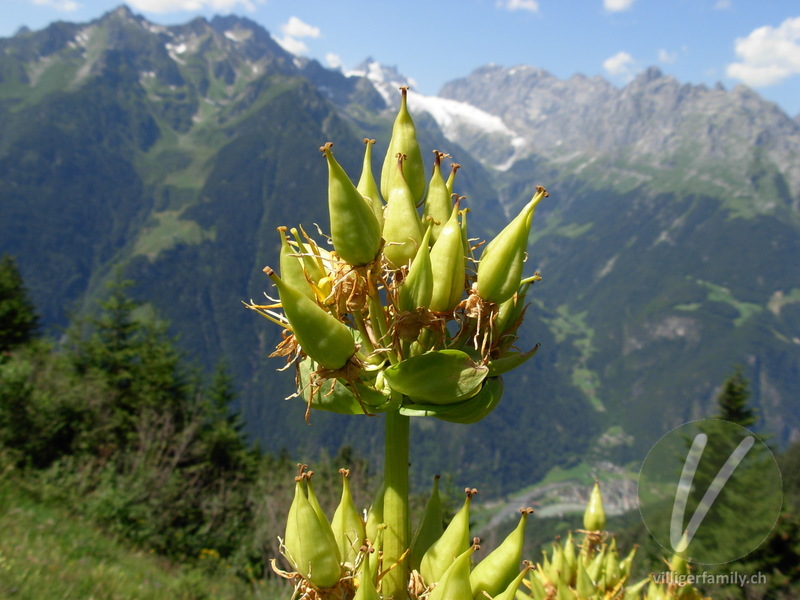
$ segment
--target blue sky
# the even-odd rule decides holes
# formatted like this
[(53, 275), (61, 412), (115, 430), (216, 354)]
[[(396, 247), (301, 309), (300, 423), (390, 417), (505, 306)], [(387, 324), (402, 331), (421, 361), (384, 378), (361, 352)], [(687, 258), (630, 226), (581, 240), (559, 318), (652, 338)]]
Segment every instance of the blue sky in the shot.
[[(416, 90), (424, 94), (436, 94), (443, 83), (469, 74), (476, 67), (490, 63), (511, 67), (522, 63), (543, 68), (563, 79), (577, 73), (603, 76), (619, 86), (653, 64), (682, 82), (713, 86), (719, 80), (729, 89), (744, 82), (793, 116), (800, 113), (800, 2), (793, 0), (414, 0), (388, 2), (317, 0), (129, 0), (128, 5), (136, 12), (159, 24), (183, 23), (196, 16), (236, 13), (260, 23), (293, 52), (315, 58), (324, 64), (350, 69), (368, 56), (384, 64), (394, 66), (416, 82)], [(56, 20), (86, 22), (121, 4), (116, 0), (0, 0), (0, 37), (11, 36), (22, 24), (37, 30)]]

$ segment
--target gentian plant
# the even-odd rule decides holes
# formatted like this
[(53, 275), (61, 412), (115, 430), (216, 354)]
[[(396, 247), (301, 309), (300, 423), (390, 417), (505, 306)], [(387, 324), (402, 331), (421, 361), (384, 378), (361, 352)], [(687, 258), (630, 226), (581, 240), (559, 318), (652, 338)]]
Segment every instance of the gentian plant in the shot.
[(269, 266), (263, 270), (276, 285), (278, 298), (265, 305), (247, 305), (283, 329), (283, 339), (271, 356), (286, 357), (296, 372), (296, 395), (306, 401), (306, 421), (316, 409), (351, 415), (381, 415), (385, 429), (385, 458), (382, 484), (364, 522), (353, 502), (344, 470), (342, 501), (331, 521), (320, 508), (307, 466), (301, 464), (283, 539), (283, 552), (293, 570), (278, 572), (295, 582), (296, 597), (374, 599), (431, 598), (513, 597), (530, 566), (520, 569), (525, 523), (531, 511), (523, 508), (519, 525), (504, 543), (473, 569), (471, 557), (478, 545), (469, 533), (469, 507), (476, 490), (467, 489), (464, 504), (445, 530), (442, 525), (442, 509), (436, 485), (416, 531), (409, 519), (409, 421), (413, 418), (435, 418), (454, 423), (473, 424), (493, 412), (502, 398), (504, 374), (531, 359), (539, 345), (523, 352), (514, 347), (531, 285), (540, 280), (539, 273), (524, 274), (526, 254), (535, 208), (549, 194), (540, 186), (517, 216), (486, 245), (468, 236), (466, 199), (452, 192), (458, 165), (454, 164), (446, 181), (441, 171), (444, 154), (434, 150), (432, 175), (428, 179), (413, 121), (407, 109), (407, 88), (401, 88), (402, 98), (378, 184), (372, 175), (373, 140), (365, 139), (363, 170), (356, 185), (336, 160), (331, 141), (319, 148), (328, 165), (329, 239), (313, 239), (302, 226), (278, 228), (281, 243), (279, 273)]

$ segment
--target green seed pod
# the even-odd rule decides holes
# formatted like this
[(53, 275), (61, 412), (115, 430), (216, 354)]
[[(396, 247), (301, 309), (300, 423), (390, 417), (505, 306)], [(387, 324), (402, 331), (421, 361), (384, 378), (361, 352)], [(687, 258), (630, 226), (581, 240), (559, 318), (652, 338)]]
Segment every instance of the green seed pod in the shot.
[(571, 531), (570, 531), (566, 542), (564, 548), (562, 571), (563, 580), (571, 586), (574, 585), (575, 575), (576, 577), (577, 559), (575, 549), (575, 545)]
[(528, 576), (528, 580), (531, 585), (531, 597), (535, 600), (544, 600), (549, 596), (545, 588), (542, 578), (542, 572), (541, 568), (536, 568), (538, 569), (529, 571)]
[(439, 475), (435, 475), (432, 492), (426, 503), (421, 520), (413, 537), (410, 545), (409, 560), (410, 568), (419, 570), (421, 560), (425, 553), (432, 544), (441, 537), (444, 530), (443, 523), (443, 509), (438, 489)]
[(470, 505), (472, 498), (478, 491), (474, 489), (467, 488), (465, 502), (456, 514), (440, 537), (428, 548), (421, 561), (419, 570), (425, 582), (429, 586), (440, 581), (441, 577), (456, 558), (468, 549), (470, 543), (469, 524)]
[(470, 562), (472, 554), (478, 549), (477, 538), (475, 538), (473, 545), (456, 557), (442, 575), (436, 586), (428, 597), (428, 600), (442, 600), (467, 599), (472, 597), (472, 591), (470, 585)]
[(457, 171), (461, 168), (461, 165), (457, 163), (452, 163), (451, 167), (451, 171), (447, 180), (446, 185), (448, 193), (448, 197), (452, 197), (455, 179)]
[(499, 546), (474, 567), (470, 575), (470, 582), (474, 598), (485, 598), (484, 592), (493, 598), (505, 590), (518, 574), (523, 549), (525, 528), (528, 517), (534, 510), (530, 508), (520, 508), (521, 517), (517, 526), (504, 540)]
[(381, 228), (383, 227), (383, 201), (374, 178), (372, 170), (372, 146), (376, 143), (374, 139), (364, 138), (365, 148), (365, 153), (363, 161), (362, 172), (356, 188), (367, 201), (376, 217)]
[(384, 523), (384, 497), (386, 489), (385, 482), (382, 482), (376, 493), (375, 497), (368, 511), (366, 522), (366, 538), (371, 541), (376, 550), (381, 550), (381, 546), (379, 542), (379, 526)]
[(313, 300), (316, 296), (309, 283), (306, 277), (302, 260), (295, 249), (290, 246), (285, 233), (287, 228), (282, 226), (277, 228), (281, 239), (281, 247), (279, 256), (281, 276), (284, 281)]
[(687, 531), (684, 531), (676, 550), (669, 562), (670, 566), (670, 570), (677, 574), (684, 575), (689, 574), (689, 568), (686, 560), (689, 544)]
[[(577, 600), (574, 592), (568, 586), (564, 585), (558, 585), (555, 600)], [(600, 600), (599, 596), (596, 600)]]
[(427, 307), (430, 302), (433, 289), (433, 275), (430, 256), (429, 241), (432, 234), (432, 224), (429, 225), (421, 242), (420, 247), (410, 266), (409, 271), (400, 288), (398, 302), (398, 307), (401, 312), (414, 310), (419, 307)]
[(603, 506), (602, 497), (598, 481), (595, 481), (583, 519), (584, 528), (588, 531), (600, 531), (604, 529), (606, 521), (605, 511)]
[(648, 577), (632, 585), (624, 587), (624, 591), (623, 600), (639, 600), (641, 596), (642, 589), (652, 580)]
[[(362, 571), (362, 575), (359, 579), (359, 586), (352, 600), (380, 600), (380, 596), (377, 591), (374, 580), (367, 572), (365, 567)], [(372, 562), (372, 558), (364, 561), (366, 568), (366, 562)], [(373, 552), (373, 554), (377, 554), (377, 552)]]
[(329, 142), (320, 148), (327, 160), (329, 169), (328, 186), (328, 201), (332, 241), (335, 250), (343, 260), (354, 266), (366, 265), (374, 260), (381, 248), (381, 227), (371, 207), (364, 198), (335, 159), (331, 150), (333, 143)]
[(386, 369), (383, 374), (390, 387), (395, 391), (407, 396), (413, 401), (430, 404), (456, 403), (471, 397), (478, 393), (488, 371), (486, 366), (476, 363), (463, 351), (453, 349), (435, 350), (408, 358)]
[(670, 571), (677, 575), (682, 575), (680, 576), (688, 575), (689, 571), (689, 566), (683, 555), (675, 552), (669, 562)]
[[(493, 597), (493, 600), (515, 600), (517, 597), (517, 592), (523, 580), (526, 576), (534, 567), (527, 561), (523, 561), (523, 568), (509, 584), (500, 594)], [(479, 598), (473, 587), (473, 594), (475, 598)], [(484, 596), (480, 598), (486, 598)]]
[(668, 596), (663, 586), (653, 583), (648, 586), (647, 595), (647, 600), (665, 600)]
[(408, 87), (404, 86), (400, 88), (402, 94), (400, 108), (393, 125), (392, 134), (381, 172), (381, 182), (380, 189), (383, 196), (388, 200), (396, 175), (395, 167), (397, 153), (402, 154), (408, 157), (407, 166), (405, 170), (405, 179), (408, 184), (415, 206), (423, 197), (426, 182), (425, 169), (419, 145), (417, 141), (415, 126), (407, 108), (407, 99)]
[(321, 521), (303, 489), (301, 481), (296, 481), (295, 494), (289, 516), (284, 544), (297, 572), (317, 587), (323, 588), (335, 586), (341, 576), (341, 568), (339, 562), (338, 549), (333, 540), (333, 535), (326, 521)]
[(613, 589), (620, 580), (621, 574), (619, 567), (619, 556), (616, 544), (616, 538), (612, 538), (612, 541), (606, 553), (603, 570), (606, 589)]
[(545, 188), (539, 187), (533, 198), (522, 210), (484, 249), (477, 270), (477, 292), (482, 299), (499, 304), (509, 299), (519, 288), (534, 209), (546, 194)]
[[(287, 518), (283, 542), (286, 552), (288, 560), (295, 566), (301, 550), (300, 541), (300, 532), (298, 528), (297, 516), (298, 506), (302, 498), (307, 501), (307, 492), (305, 488), (305, 479), (301, 473), (295, 480), (295, 489), (293, 498)], [(301, 465), (302, 469), (306, 465)]]
[[(300, 382), (304, 382), (301, 399), (311, 408), (340, 414), (357, 415), (364, 414), (364, 407), (368, 407), (368, 412), (381, 412), (388, 408), (390, 398), (374, 388), (359, 381), (353, 382), (347, 385), (339, 380), (329, 379), (318, 389), (304, 383), (312, 380), (312, 374), (319, 366), (311, 359), (307, 357), (299, 362), (298, 366)], [(358, 398), (353, 392), (353, 388), (358, 394)]]
[(429, 308), (435, 312), (450, 312), (458, 305), (464, 292), (465, 282), (465, 260), (462, 233), (458, 220), (459, 204), (458, 200), (452, 209), (450, 217), (441, 231), (437, 240), (431, 250), (431, 262), (434, 280), (433, 290)]
[(547, 584), (551, 583), (554, 585), (558, 582), (551, 579), (551, 564), (548, 556), (545, 550), (542, 550), (542, 562), (536, 572), (539, 576), (543, 583)]
[(591, 598), (597, 590), (595, 583), (590, 577), (583, 563), (579, 562), (577, 565), (576, 582), (576, 589), (579, 599), (587, 598)]
[(403, 155), (397, 155), (395, 165), (397, 172), (388, 191), (386, 208), (384, 214), (383, 236), (386, 243), (383, 250), (384, 255), (394, 268), (399, 268), (413, 259), (421, 245), (422, 236), (421, 225), (412, 193), (404, 177)]
[(303, 350), (314, 360), (327, 369), (334, 370), (342, 368), (356, 351), (354, 338), (349, 328), (302, 293), (281, 280), (269, 266), (263, 270), (278, 287), (282, 307), (292, 329), (294, 335)]
[(440, 170), (441, 158), (445, 155), (435, 150), (434, 151), (435, 158), (433, 172), (428, 187), (423, 210), (423, 218), (431, 217), (434, 221), (432, 237), (431, 238), (434, 243), (437, 240), (440, 232), (449, 218), (451, 213), (452, 204), (451, 199), (451, 195), (443, 178)]
[(563, 547), (561, 544), (560, 539), (557, 538), (553, 544), (552, 557), (550, 561), (550, 568), (548, 576), (552, 582), (557, 584), (560, 580), (563, 567)]
[(637, 551), (638, 545), (635, 545), (626, 557), (620, 561), (619, 565), (620, 571), (622, 576), (626, 578), (630, 575), (631, 571), (631, 567), (635, 556)]
[(307, 275), (315, 284), (319, 284), (322, 279), (328, 276), (320, 256), (317, 247), (307, 248), (303, 242), (300, 233), (297, 228), (292, 228), (291, 231), (297, 245)]
[(321, 525), (321, 529), (324, 533), (327, 539), (327, 543), (335, 548), (334, 552), (338, 563), (341, 563), (341, 556), (338, 550), (338, 545), (329, 521), (322, 508), (314, 491), (312, 481), (313, 471), (307, 471), (305, 474), (307, 498), (315, 513)]
[(587, 573), (592, 580), (593, 581), (599, 584), (602, 580), (603, 572), (603, 567), (605, 563), (605, 558), (606, 546), (603, 546), (590, 561), (586, 567)]
[(522, 317), (526, 309), (525, 298), (530, 287), (534, 282), (542, 280), (538, 273), (521, 281), (520, 285), (516, 293), (498, 306), (497, 316), (494, 322), (494, 329), (498, 339), (508, 337), (512, 343), (516, 338), (516, 331), (521, 323)]
[(359, 549), (366, 539), (365, 524), (354, 504), (350, 490), (348, 477), (350, 472), (346, 469), (338, 470), (342, 475), (342, 495), (338, 506), (331, 521), (331, 525), (339, 550), (342, 561), (346, 563), (355, 564)]
[[(467, 216), (470, 211), (470, 208), (464, 208), (459, 211), (461, 219), (461, 225), (462, 243), (464, 250), (464, 256), (471, 256), (471, 248), (468, 235), (468, 223)], [(465, 199), (465, 197), (458, 197), (458, 201)]]
[(401, 406), (399, 412), (407, 416), (422, 417), (435, 417), (448, 422), (463, 424), (472, 424), (484, 418), (494, 410), (501, 400), (503, 391), (503, 382), (501, 377), (487, 377), (479, 392), (473, 397), (461, 402), (447, 405), (425, 404), (410, 404)]
[(380, 600), (380, 596), (376, 590), (374, 582), (370, 579), (361, 579), (359, 587), (354, 597), (354, 600)]
[(490, 360), (487, 364), (489, 371), (488, 376), (491, 377), (501, 375), (522, 365), (534, 355), (535, 355), (541, 344), (536, 344), (532, 349), (524, 353), (514, 352), (507, 352), (499, 358)]

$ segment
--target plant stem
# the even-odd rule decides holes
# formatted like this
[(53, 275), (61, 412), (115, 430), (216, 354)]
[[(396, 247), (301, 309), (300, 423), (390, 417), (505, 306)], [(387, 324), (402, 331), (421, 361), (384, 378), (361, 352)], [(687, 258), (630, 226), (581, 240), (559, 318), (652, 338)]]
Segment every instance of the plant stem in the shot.
[(390, 411), (386, 413), (385, 436), (385, 461), (384, 476), (386, 489), (384, 499), (384, 521), (387, 527), (384, 533), (383, 546), (383, 569), (394, 567), (383, 577), (381, 592), (385, 600), (400, 600), (407, 597), (408, 569), (404, 553), (408, 550), (410, 542), (410, 528), (408, 504), (409, 444), (409, 417), (400, 414), (396, 411)]

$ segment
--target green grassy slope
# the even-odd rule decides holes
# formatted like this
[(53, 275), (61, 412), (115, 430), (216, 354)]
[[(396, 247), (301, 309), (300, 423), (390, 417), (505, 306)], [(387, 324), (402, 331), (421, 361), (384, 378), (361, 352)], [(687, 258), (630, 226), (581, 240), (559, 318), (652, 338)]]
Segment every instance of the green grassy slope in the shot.
[(201, 600), (205, 599), (268, 600), (288, 597), (290, 590), (272, 580), (251, 584), (226, 573), (225, 564), (211, 551), (202, 558), (200, 567), (191, 568), (168, 563), (144, 549), (136, 549), (122, 541), (112, 538), (85, 519), (72, 515), (67, 508), (41, 501), (17, 479), (5, 473), (0, 482), (0, 597), (24, 600), (84, 600), (91, 598), (98, 600)]

